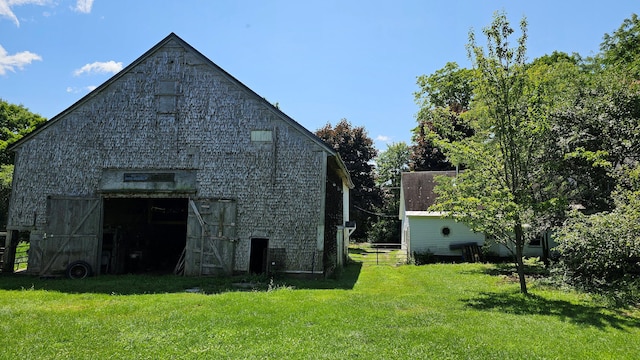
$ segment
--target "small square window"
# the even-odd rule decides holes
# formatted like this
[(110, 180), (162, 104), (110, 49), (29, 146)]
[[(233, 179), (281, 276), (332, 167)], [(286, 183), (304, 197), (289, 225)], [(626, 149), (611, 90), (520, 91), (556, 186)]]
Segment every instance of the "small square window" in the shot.
[(537, 247), (542, 245), (542, 241), (544, 237), (544, 234), (539, 234), (534, 238), (530, 240), (529, 245), (530, 246)]
[(254, 142), (273, 142), (272, 131), (268, 130), (253, 130), (255, 131), (251, 131), (251, 141)]

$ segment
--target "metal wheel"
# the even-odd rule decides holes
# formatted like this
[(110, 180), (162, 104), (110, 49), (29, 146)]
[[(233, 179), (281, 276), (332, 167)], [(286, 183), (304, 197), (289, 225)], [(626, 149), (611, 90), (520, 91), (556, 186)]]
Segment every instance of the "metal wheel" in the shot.
[(88, 277), (92, 275), (92, 268), (87, 262), (83, 261), (76, 261), (71, 263), (67, 266), (66, 273), (67, 277), (71, 279), (82, 279)]

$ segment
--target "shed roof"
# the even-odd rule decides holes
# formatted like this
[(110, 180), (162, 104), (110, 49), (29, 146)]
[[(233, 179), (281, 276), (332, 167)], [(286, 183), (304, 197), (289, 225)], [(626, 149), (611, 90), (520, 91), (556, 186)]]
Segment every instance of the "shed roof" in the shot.
[(63, 117), (73, 111), (78, 107), (98, 94), (110, 85), (119, 79), (164, 46), (173, 41), (176, 42), (202, 59), (204, 63), (214, 68), (222, 74), (228, 80), (243, 89), (247, 94), (264, 103), (267, 109), (275, 114), (305, 136), (318, 145), (331, 156), (335, 157), (342, 174), (351, 188), (353, 187), (353, 183), (344, 163), (337, 152), (328, 144), (280, 110), (272, 104), (235, 78), (174, 33), (172, 32), (166, 37), (118, 73), (113, 76), (95, 89), (80, 99), (69, 107), (40, 126), (29, 134), (10, 146), (8, 150), (15, 150), (46, 128), (53, 126)]

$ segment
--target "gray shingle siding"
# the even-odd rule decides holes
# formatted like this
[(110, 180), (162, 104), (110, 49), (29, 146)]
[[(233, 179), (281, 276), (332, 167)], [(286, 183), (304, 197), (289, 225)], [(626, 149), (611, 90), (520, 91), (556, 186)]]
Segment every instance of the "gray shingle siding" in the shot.
[[(111, 169), (152, 170), (182, 170), (195, 172), (195, 192), (187, 195), (194, 198), (229, 198), (237, 201), (237, 242), (233, 270), (246, 271), (248, 266), (249, 242), (252, 237), (268, 237), (270, 248), (286, 248), (287, 270), (306, 271), (322, 269), (322, 252), (317, 249), (318, 227), (324, 224), (323, 202), (325, 197), (323, 187), (326, 180), (326, 157), (333, 155), (319, 142), (277, 110), (223, 72), (177, 38), (170, 38), (137, 61), (16, 146), (15, 172), (8, 224), (8, 229), (27, 229), (37, 232), (45, 231), (47, 196), (97, 197), (101, 195), (100, 186), (104, 171)], [(273, 141), (250, 141), (253, 130), (272, 131)], [(179, 192), (162, 196), (186, 196)]]

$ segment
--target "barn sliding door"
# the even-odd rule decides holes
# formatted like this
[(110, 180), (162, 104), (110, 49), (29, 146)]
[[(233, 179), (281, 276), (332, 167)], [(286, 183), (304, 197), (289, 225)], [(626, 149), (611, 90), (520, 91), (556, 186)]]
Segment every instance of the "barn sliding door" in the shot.
[(202, 200), (189, 200), (187, 228), (187, 242), (185, 252), (185, 276), (232, 274), (233, 265), (236, 236), (236, 221), (237, 203), (233, 200), (208, 199)]
[(40, 275), (46, 275), (64, 272), (69, 264), (78, 261), (83, 261), (90, 265), (94, 272), (99, 270), (98, 256), (99, 244), (99, 236), (101, 232), (101, 216), (102, 212), (101, 199), (97, 198), (69, 198), (49, 198), (47, 205), (47, 223), (45, 236), (41, 243), (41, 264)]

